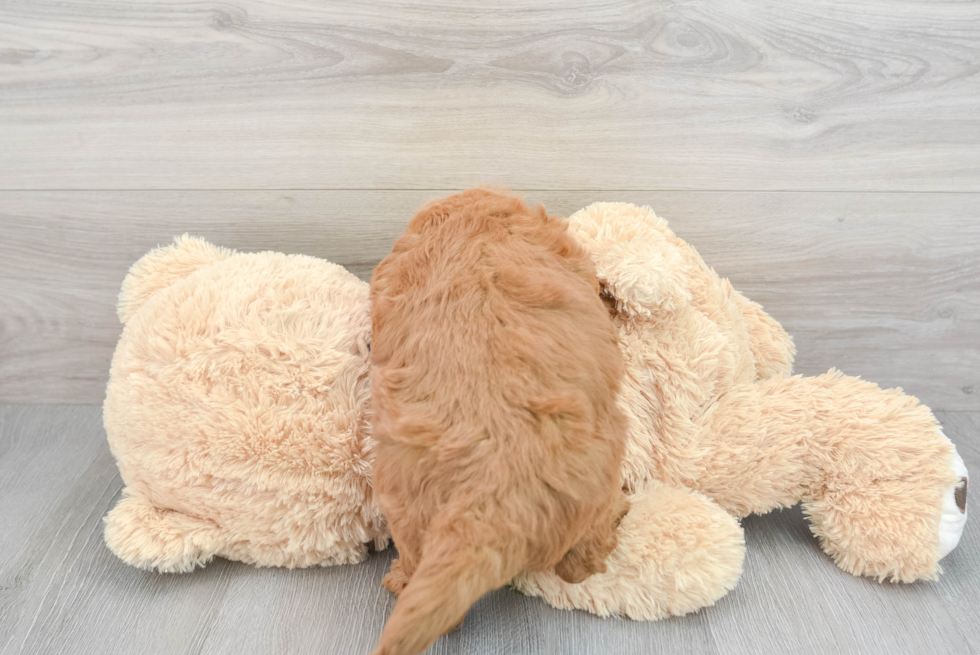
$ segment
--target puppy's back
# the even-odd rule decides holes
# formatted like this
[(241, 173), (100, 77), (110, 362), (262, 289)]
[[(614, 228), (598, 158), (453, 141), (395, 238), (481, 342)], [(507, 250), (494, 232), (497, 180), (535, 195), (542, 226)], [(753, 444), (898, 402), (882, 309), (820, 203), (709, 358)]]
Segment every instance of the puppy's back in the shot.
[[(623, 448), (623, 421), (615, 404), (622, 368), (613, 325), (599, 296), (593, 267), (585, 252), (568, 236), (561, 221), (526, 207), (520, 199), (484, 191), (469, 191), (423, 207), (372, 279), (372, 381), (379, 446), (376, 467), (377, 490), (400, 552), (418, 550), (418, 564), (383, 635), (380, 652), (414, 652), (408, 642), (424, 647), (459, 618), (480, 595), (503, 584), (521, 570), (553, 567), (598, 523), (606, 522), (619, 487), (618, 470)], [(605, 551), (608, 528), (597, 538), (596, 548)]]

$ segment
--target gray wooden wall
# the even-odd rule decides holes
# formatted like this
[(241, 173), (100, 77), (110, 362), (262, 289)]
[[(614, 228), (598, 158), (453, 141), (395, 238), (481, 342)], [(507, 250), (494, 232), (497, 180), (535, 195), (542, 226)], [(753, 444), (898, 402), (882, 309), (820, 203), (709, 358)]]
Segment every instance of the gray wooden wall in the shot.
[(974, 2), (786, 1), (605, 2), (388, 3), (231, 0), (219, 3), (121, 0), (7, 0), (0, 5), (0, 403), (99, 403), (119, 325), (114, 315), (115, 294), (128, 266), (146, 250), (186, 231), (246, 250), (272, 249), (324, 256), (366, 278), (421, 202), (478, 183), (504, 183), (564, 215), (598, 199), (650, 204), (719, 271), (784, 324), (797, 340), (799, 373), (818, 373), (832, 367), (914, 393), (938, 410), (980, 410), (980, 5)]

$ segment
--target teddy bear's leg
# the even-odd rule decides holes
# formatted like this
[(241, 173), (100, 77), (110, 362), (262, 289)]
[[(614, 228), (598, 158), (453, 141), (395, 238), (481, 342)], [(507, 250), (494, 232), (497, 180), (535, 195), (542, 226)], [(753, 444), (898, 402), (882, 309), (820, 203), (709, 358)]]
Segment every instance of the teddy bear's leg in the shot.
[(188, 572), (199, 566), (203, 566), (215, 556), (223, 545), (222, 531), (214, 523), (175, 511), (158, 508), (145, 498), (127, 488), (118, 504), (105, 517), (105, 540), (109, 548), (122, 560), (137, 567), (165, 572)]
[(817, 377), (777, 378), (731, 389), (706, 413), (699, 443), (705, 453), (699, 467), (701, 475), (689, 484), (737, 515), (764, 512), (802, 500), (814, 534), (841, 568), (854, 574), (904, 581), (935, 577), (939, 558), (954, 546), (965, 522), (965, 468), (928, 408), (898, 390), (880, 390), (877, 385), (833, 371)]
[(675, 615), (683, 615), (713, 604), (734, 587), (740, 575), (744, 552), (743, 532), (737, 521), (709, 499), (691, 490), (666, 486), (657, 482), (646, 482), (630, 499), (631, 507), (618, 526), (618, 544), (606, 561), (606, 572), (596, 574), (577, 584), (566, 583), (554, 572), (523, 573), (511, 583), (525, 594), (543, 597), (552, 606), (564, 609), (582, 609), (603, 617), (615, 615), (641, 620), (653, 620)]

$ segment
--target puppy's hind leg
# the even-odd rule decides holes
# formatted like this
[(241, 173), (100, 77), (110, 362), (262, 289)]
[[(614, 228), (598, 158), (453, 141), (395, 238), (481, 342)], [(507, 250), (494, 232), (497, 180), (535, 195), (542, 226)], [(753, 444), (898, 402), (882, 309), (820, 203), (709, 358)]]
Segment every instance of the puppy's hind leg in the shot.
[(383, 579), (383, 586), (398, 597), (409, 583), (417, 567), (421, 553), (421, 541), (423, 533), (419, 525), (392, 517), (389, 523), (389, 528), (398, 551), (398, 557), (392, 560), (389, 571)]
[(410, 580), (410, 575), (406, 572), (402, 562), (402, 558), (396, 558), (391, 563), (389, 572), (383, 577), (383, 585), (397, 597), (408, 584)]

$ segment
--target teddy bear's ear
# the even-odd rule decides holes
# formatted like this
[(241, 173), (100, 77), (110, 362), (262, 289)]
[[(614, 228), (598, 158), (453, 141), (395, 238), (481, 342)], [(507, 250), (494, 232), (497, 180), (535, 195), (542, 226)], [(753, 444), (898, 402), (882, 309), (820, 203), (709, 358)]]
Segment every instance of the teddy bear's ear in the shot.
[(688, 277), (684, 258), (674, 242), (676, 238), (668, 228), (665, 221), (656, 216), (650, 208), (624, 203), (595, 203), (573, 214), (568, 220), (569, 233), (589, 252), (605, 294), (613, 299), (618, 311), (644, 316), (659, 315), (672, 312), (690, 303), (691, 295), (687, 285)]
[(173, 245), (157, 248), (143, 256), (132, 266), (123, 282), (118, 302), (117, 311), (120, 320), (125, 324), (156, 293), (168, 287), (199, 269), (236, 254), (233, 250), (217, 247), (198, 237), (184, 235), (176, 238)]

